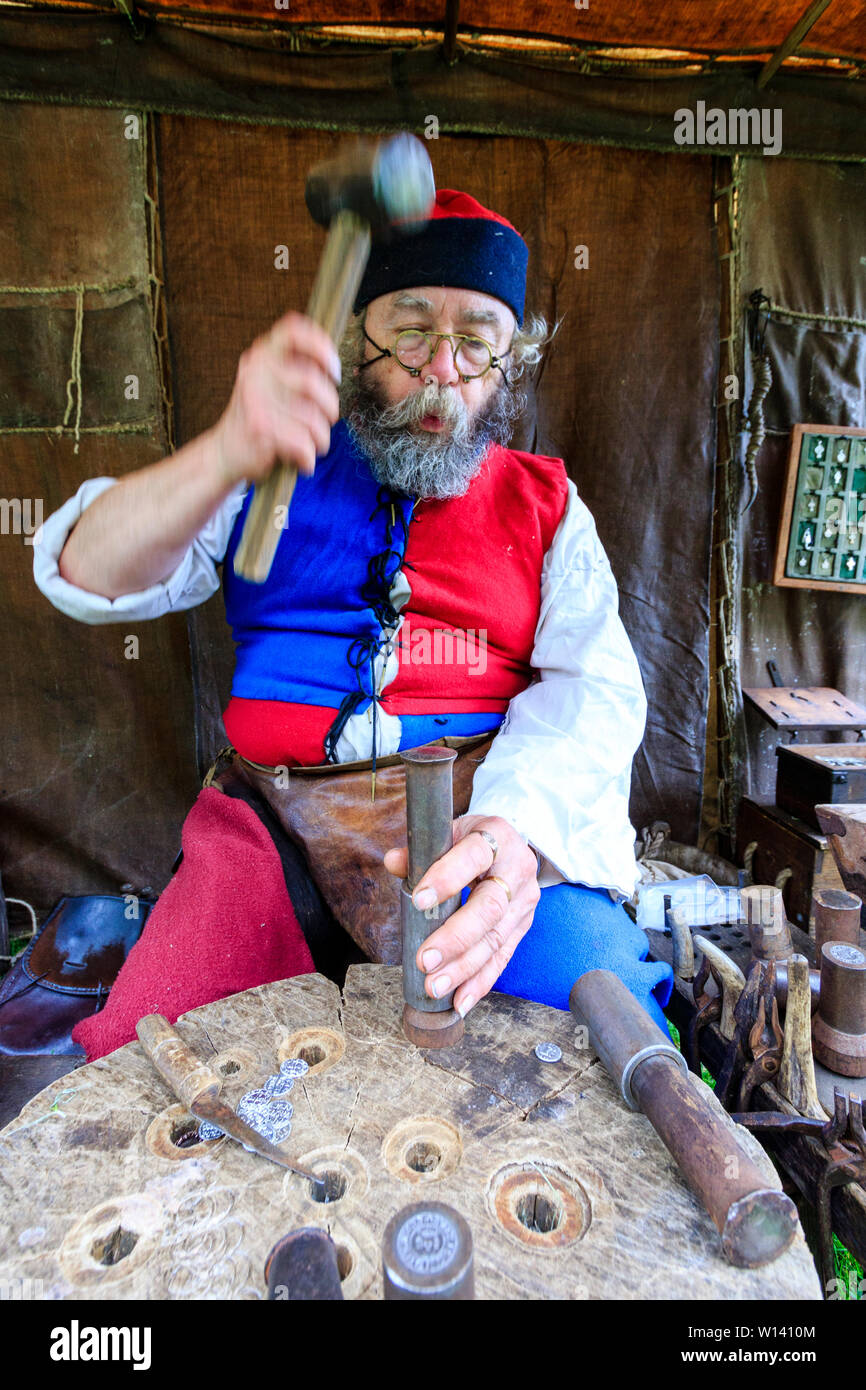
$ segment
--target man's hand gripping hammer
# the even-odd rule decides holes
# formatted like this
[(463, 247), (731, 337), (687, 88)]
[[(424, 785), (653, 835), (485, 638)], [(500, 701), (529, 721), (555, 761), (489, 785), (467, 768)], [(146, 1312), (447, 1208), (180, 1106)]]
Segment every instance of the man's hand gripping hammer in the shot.
[[(387, 237), (420, 229), (428, 219), (435, 197), (435, 185), (429, 155), (420, 140), (406, 132), (380, 142), (358, 141), (344, 153), (310, 171), (305, 192), (307, 207), (315, 221), (330, 228), (307, 309), (307, 315), (324, 328), (337, 346), (342, 337), (368, 260), (372, 236)], [(236, 574), (250, 582), (263, 583), (267, 579), (298, 476), (295, 467), (288, 461), (276, 465), (266, 479), (256, 486), (233, 563)]]

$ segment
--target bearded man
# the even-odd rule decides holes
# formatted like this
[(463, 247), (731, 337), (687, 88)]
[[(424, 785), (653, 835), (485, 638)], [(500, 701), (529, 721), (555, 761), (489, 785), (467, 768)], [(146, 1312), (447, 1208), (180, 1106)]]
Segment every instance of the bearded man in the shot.
[[(34, 552), (35, 581), (57, 608), (90, 624), (146, 619), (203, 602), (222, 584), (237, 651), (232, 696), (223, 720), (237, 761), (262, 773), (316, 769), (362, 772), (370, 781), (369, 816), (374, 815), (376, 779), (400, 751), (443, 739), (463, 750), (487, 746), (473, 768), (468, 810), (454, 822), (454, 847), (429, 869), (413, 895), (421, 910), (460, 892), (463, 904), (420, 948), (417, 960), (432, 998), (451, 993), (462, 1017), (493, 988), (567, 1009), (572, 982), (589, 968), (612, 968), (660, 1024), (673, 981), (668, 966), (646, 961), (646, 940), (622, 908), (639, 878), (628, 811), (631, 761), (643, 735), (647, 704), (636, 659), (618, 614), (617, 588), (593, 522), (561, 460), (508, 449), (511, 428), (526, 404), (518, 382), (540, 359), (548, 328), (538, 317), (523, 322), (528, 247), (511, 224), (464, 193), (440, 189), (428, 227), (387, 247), (374, 247), (339, 355), (323, 331), (303, 315), (289, 313), (242, 355), (229, 406), (214, 427), (167, 459), (121, 479), (91, 479), (45, 524)], [(275, 914), (251, 949), (236, 950), (239, 915), (265, 916), (251, 872), (240, 879), (226, 840), (198, 876), (187, 861), (159, 900), (102, 1013), (75, 1030), (91, 1057), (132, 1038), (135, 1017), (156, 1007), (170, 1015), (291, 972), (273, 943)], [(279, 460), (291, 460), (300, 474), (268, 581), (252, 585), (234, 574), (233, 562), (253, 488)], [(397, 908), (396, 882), (407, 870), (399, 834), (377, 846), (378, 866), (359, 875), (353, 860), (362, 813), (350, 825), (329, 827), (337, 854), (318, 884), (346, 929), (335, 881), (382, 879)], [(377, 959), (373, 920), (384, 902), (377, 886), (355, 937)], [(227, 799), (205, 788), (184, 826), (184, 861), (197, 851), (191, 815)], [(202, 917), (202, 883), (218, 888), (209, 921)], [(193, 946), (179, 926), (192, 911), (197, 919)], [(240, 834), (238, 824), (222, 820), (220, 834)], [(230, 964), (205, 970), (221, 949)], [(297, 879), (288, 874), (289, 895), (298, 906)]]

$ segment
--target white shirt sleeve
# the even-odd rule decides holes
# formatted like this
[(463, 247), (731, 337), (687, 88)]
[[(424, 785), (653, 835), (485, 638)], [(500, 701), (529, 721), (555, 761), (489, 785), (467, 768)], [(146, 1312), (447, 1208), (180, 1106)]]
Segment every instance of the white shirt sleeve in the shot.
[(246, 484), (242, 484), (224, 500), (220, 507), (198, 534), (173, 573), (166, 579), (144, 590), (125, 594), (113, 599), (87, 591), (66, 581), (59, 573), (59, 559), (68, 537), (84, 510), (100, 495), (119, 480), (111, 477), (100, 477), (85, 481), (74, 495), (45, 521), (34, 536), (34, 578), (37, 586), (55, 607), (68, 616), (88, 624), (149, 620), (171, 611), (188, 609), (206, 601), (221, 586), (216, 565), (224, 558), (233, 525), (242, 505)]
[(632, 759), (643, 737), (648, 709), (638, 662), (619, 615), (618, 588), (591, 514), (570, 480), (566, 509), (542, 568), (540, 614), (531, 661), (540, 678), (514, 697), (487, 756), (475, 774), (469, 813), (501, 816), (513, 824), (543, 856), (539, 883), (568, 881), (612, 889), (630, 898), (640, 877), (634, 853), (635, 833), (628, 816)]

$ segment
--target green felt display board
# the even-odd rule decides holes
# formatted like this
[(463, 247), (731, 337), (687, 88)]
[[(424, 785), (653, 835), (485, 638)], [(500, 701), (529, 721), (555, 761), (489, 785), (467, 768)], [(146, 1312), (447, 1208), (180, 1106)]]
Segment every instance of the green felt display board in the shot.
[(866, 591), (866, 431), (818, 425), (796, 425), (793, 432), (787, 484), (777, 554), (775, 583), (858, 591)]

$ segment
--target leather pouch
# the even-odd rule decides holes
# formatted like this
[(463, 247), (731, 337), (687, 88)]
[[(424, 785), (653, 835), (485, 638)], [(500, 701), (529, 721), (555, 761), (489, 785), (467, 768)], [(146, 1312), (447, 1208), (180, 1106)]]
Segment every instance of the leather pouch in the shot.
[[(238, 778), (254, 788), (273, 811), (288, 836), (301, 847), (313, 879), (333, 915), (372, 962), (397, 965), (402, 959), (398, 879), (387, 872), (382, 861), (386, 849), (406, 844), (405, 766), (398, 753), (376, 760), (375, 800), (371, 796), (371, 760), (278, 769), (250, 762), (230, 748), (219, 755), (204, 782), (225, 789)], [(474, 775), (493, 742), (493, 734), (486, 733), (469, 738), (445, 737), (435, 742), (457, 749), (453, 767), (454, 817), (467, 813)]]
[(79, 1021), (100, 1010), (123, 963), (141, 933), (154, 903), (138, 897), (135, 915), (131, 915), (131, 898), (112, 895), (64, 896), (53, 909), (41, 928), (0, 984), (0, 1054), (9, 1056), (42, 1054), (83, 1055), (85, 1050), (71, 1040), (71, 1031)]

